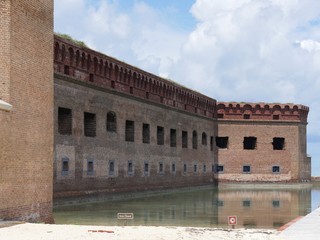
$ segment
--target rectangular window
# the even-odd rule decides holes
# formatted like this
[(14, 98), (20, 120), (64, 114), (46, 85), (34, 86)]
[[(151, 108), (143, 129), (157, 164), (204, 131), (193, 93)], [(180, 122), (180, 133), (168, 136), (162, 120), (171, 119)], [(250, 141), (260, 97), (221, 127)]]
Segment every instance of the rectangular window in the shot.
[(184, 164), (183, 169), (184, 173), (187, 173), (187, 164)]
[(243, 168), (243, 173), (250, 173), (251, 171), (251, 166), (249, 165), (244, 165)]
[(222, 165), (216, 165), (216, 173), (223, 173), (224, 171), (224, 166)]
[(69, 171), (69, 159), (67, 158), (62, 158), (62, 175), (68, 175)]
[(95, 137), (96, 135), (96, 114), (85, 112), (84, 113), (84, 135), (87, 137)]
[(164, 174), (164, 167), (162, 162), (160, 162), (159, 165), (159, 174)]
[(89, 80), (90, 82), (94, 82), (94, 75), (93, 74), (89, 74)]
[(126, 120), (125, 133), (125, 140), (130, 142), (134, 142), (134, 121)]
[(273, 200), (272, 202), (272, 206), (275, 208), (279, 208), (280, 206), (280, 201), (278, 200)]
[(145, 162), (144, 165), (144, 173), (145, 175), (149, 175), (149, 163)]
[(197, 171), (197, 164), (194, 164), (194, 173), (198, 172)]
[(285, 142), (285, 138), (282, 138), (277, 137), (273, 138), (273, 144), (272, 142), (273, 148), (273, 150), (284, 150)]
[(109, 161), (109, 175), (114, 175), (115, 171), (115, 163), (112, 159), (112, 161)]
[(203, 172), (206, 173), (206, 165), (203, 165)]
[(257, 138), (255, 137), (244, 137), (244, 140), (243, 145), (244, 149), (248, 150), (252, 150), (256, 149)]
[(133, 162), (132, 161), (128, 161), (128, 175), (133, 175)]
[(69, 75), (69, 66), (65, 65), (64, 68), (64, 73), (65, 75)]
[(173, 174), (174, 173), (176, 172), (176, 167), (175, 163), (172, 163), (172, 170), (171, 168)]
[(94, 164), (93, 160), (87, 160), (87, 175), (94, 175)]
[(275, 173), (280, 173), (280, 166), (272, 166), (272, 172)]
[(279, 120), (280, 118), (280, 116), (278, 115), (273, 115), (273, 120)]
[(150, 125), (145, 123), (143, 123), (143, 134), (142, 132), (143, 138), (143, 143), (150, 143)]
[(243, 207), (250, 207), (251, 205), (251, 201), (249, 200), (244, 200), (243, 203)]
[(213, 139), (214, 139), (212, 135), (210, 138), (210, 150), (213, 151)]
[(243, 117), (245, 119), (250, 119), (250, 115), (248, 114), (244, 114)]
[(228, 137), (216, 137), (216, 146), (221, 149), (227, 149), (228, 147)]
[(188, 132), (186, 131), (182, 131), (182, 148), (188, 148)]
[(157, 126), (157, 144), (160, 145), (164, 145), (164, 128), (160, 126)]
[(59, 107), (58, 110), (58, 132), (63, 135), (71, 135), (72, 133), (72, 110), (67, 108), (63, 108)]
[(172, 147), (176, 147), (177, 143), (176, 142), (176, 129), (170, 129), (170, 146)]
[(217, 114), (217, 117), (222, 119), (223, 117), (224, 119), (224, 114)]

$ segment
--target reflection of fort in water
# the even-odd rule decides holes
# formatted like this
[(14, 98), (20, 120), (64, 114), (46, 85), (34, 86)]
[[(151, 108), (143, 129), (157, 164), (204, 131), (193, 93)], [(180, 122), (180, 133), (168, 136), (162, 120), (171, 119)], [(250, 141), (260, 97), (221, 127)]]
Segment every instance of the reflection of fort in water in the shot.
[(277, 228), (289, 222), (296, 217), (308, 214), (311, 208), (311, 188), (306, 189), (292, 190), (220, 190), (217, 203), (218, 207), (218, 221), (219, 225), (227, 225), (227, 217), (230, 215), (238, 215), (238, 225), (245, 227), (262, 227)]
[(299, 216), (305, 215), (310, 212), (311, 206), (311, 188), (307, 189), (273, 190), (272, 189), (264, 190), (240, 189), (242, 190), (226, 189), (204, 189), (184, 192), (180, 191), (164, 195), (135, 199), (76, 206), (69, 207), (57, 207), (55, 213), (55, 220), (57, 224), (68, 223), (75, 221), (79, 224), (93, 224), (91, 223), (109, 225), (122, 224), (115, 220), (116, 213), (120, 211), (134, 212), (134, 219), (128, 224), (135, 225), (142, 225), (201, 226), (206, 227), (223, 226), (227, 226), (227, 218), (231, 215), (238, 215), (238, 227), (258, 228), (277, 228)]

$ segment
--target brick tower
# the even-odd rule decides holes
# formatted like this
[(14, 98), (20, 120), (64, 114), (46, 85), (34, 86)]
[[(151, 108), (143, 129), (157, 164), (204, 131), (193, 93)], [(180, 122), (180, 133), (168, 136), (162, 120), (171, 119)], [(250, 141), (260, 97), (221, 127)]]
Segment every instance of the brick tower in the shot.
[(0, 7), (0, 219), (8, 220), (43, 221), (48, 222), (52, 221), (52, 178), (53, 172), (52, 168), (53, 150), (53, 0), (0, 0)]

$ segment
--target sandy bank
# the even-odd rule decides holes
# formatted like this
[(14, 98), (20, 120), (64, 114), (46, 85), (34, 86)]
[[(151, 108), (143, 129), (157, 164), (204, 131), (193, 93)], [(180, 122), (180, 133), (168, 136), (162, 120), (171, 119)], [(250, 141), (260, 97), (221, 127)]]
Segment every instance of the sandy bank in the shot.
[(233, 230), (229, 229), (202, 228), (186, 227), (155, 227), (133, 226), (122, 227), (112, 226), (90, 226), (68, 225), (57, 225), (35, 224), (26, 223), (9, 227), (0, 228), (0, 239), (5, 240), (79, 240), (132, 239), (154, 239), (158, 240), (162, 239), (179, 240), (215, 239), (228, 240), (230, 239), (235, 240), (249, 240), (247, 239), (266, 240), (281, 239), (276, 230), (243, 229), (237, 229)]

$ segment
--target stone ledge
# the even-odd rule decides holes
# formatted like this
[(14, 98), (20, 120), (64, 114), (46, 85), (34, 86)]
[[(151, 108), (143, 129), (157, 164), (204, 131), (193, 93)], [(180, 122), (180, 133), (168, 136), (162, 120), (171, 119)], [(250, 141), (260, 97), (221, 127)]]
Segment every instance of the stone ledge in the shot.
[(9, 111), (11, 111), (12, 107), (12, 105), (0, 99), (0, 110)]

